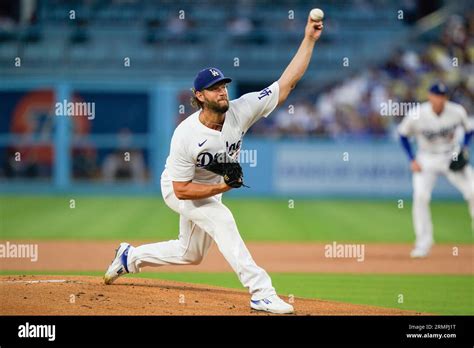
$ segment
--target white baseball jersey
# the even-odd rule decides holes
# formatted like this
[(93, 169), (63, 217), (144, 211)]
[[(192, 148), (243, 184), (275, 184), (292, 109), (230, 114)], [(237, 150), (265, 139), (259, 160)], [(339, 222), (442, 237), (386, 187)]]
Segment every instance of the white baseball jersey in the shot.
[(200, 109), (191, 115), (178, 125), (171, 140), (170, 153), (167, 159), (164, 171), (162, 175), (162, 180), (167, 180), (183, 182), (191, 180), (195, 182), (213, 184), (221, 182), (223, 177), (201, 168), (210, 163), (216, 154), (224, 151), (233, 158), (237, 159), (242, 143), (243, 136), (252, 125), (262, 117), (266, 117), (277, 107), (279, 96), (279, 86), (277, 81), (273, 84), (259, 92), (248, 93), (235, 100), (229, 101), (229, 108), (225, 116), (225, 120), (221, 132), (203, 125), (199, 119)]
[(465, 131), (471, 131), (473, 127), (463, 106), (453, 102), (447, 101), (441, 114), (439, 115), (435, 114), (429, 102), (422, 103), (418, 109), (413, 109), (403, 120), (398, 128), (399, 134), (403, 136), (415, 136), (418, 144), (419, 151), (431, 153), (445, 153), (455, 151), (459, 145), (455, 135), (455, 133), (458, 127), (463, 127)]

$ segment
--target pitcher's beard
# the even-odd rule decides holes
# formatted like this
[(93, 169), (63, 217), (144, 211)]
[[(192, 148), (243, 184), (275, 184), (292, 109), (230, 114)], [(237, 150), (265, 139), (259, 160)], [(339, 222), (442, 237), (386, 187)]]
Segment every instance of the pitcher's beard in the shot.
[(206, 105), (206, 107), (214, 112), (223, 114), (224, 113), (228, 111), (229, 107), (229, 103), (227, 101), (227, 104), (223, 105), (219, 104), (219, 102), (207, 102)]

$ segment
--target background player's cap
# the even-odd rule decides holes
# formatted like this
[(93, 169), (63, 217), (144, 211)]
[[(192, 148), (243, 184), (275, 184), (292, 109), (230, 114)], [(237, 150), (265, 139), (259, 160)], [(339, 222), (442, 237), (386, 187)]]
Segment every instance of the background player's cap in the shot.
[(221, 81), (230, 82), (232, 81), (232, 79), (224, 76), (222, 72), (219, 69), (211, 67), (212, 68), (207, 68), (200, 71), (195, 78), (194, 83), (194, 87), (195, 91), (201, 91)]
[(446, 85), (440, 82), (437, 82), (432, 85), (429, 90), (430, 93), (438, 95), (446, 95), (447, 93), (447, 89)]

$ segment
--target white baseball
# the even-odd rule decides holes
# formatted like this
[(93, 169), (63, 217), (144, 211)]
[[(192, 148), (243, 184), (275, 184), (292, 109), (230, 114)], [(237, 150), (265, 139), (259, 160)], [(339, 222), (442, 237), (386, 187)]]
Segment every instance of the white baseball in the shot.
[(310, 15), (311, 19), (317, 21), (321, 21), (324, 17), (324, 13), (321, 9), (317, 8), (310, 10)]

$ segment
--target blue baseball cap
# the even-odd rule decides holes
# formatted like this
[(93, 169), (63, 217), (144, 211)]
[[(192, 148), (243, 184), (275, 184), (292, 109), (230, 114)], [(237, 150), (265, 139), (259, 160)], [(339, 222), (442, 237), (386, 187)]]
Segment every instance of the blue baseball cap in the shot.
[(441, 95), (443, 96), (447, 94), (447, 89), (446, 85), (440, 82), (436, 82), (438, 83), (435, 83), (430, 87), (429, 92), (436, 95)]
[(223, 81), (228, 83), (232, 81), (232, 79), (224, 76), (220, 70), (216, 68), (211, 67), (202, 70), (198, 73), (194, 80), (194, 87), (195, 91), (201, 91), (204, 89), (208, 88), (217, 83)]

